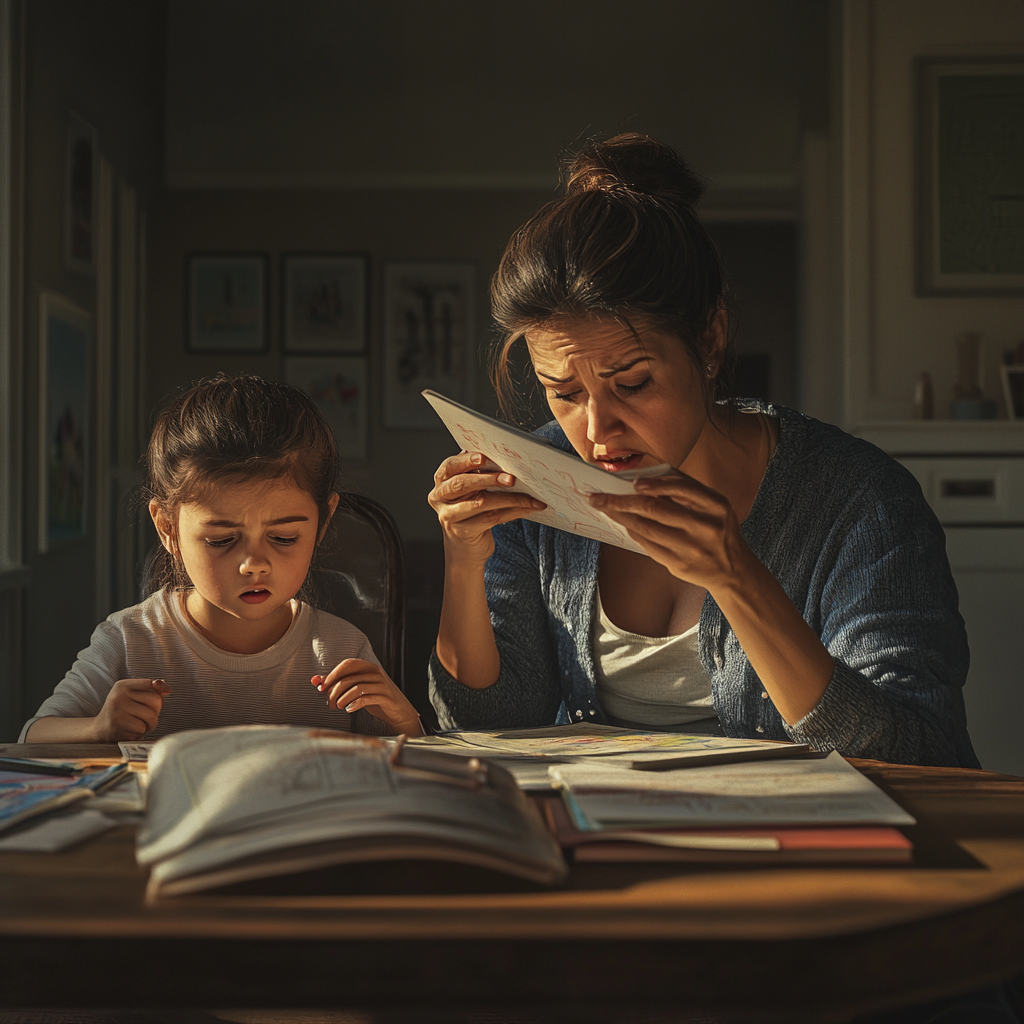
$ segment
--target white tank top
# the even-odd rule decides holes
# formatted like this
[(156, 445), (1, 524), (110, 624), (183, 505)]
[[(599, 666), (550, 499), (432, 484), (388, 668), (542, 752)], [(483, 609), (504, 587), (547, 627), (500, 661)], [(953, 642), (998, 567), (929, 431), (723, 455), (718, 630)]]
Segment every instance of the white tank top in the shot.
[(700, 660), (698, 649), (698, 624), (679, 636), (651, 638), (623, 630), (610, 621), (601, 603), (599, 589), (596, 589), (596, 607), (592, 622), (592, 646), (596, 670), (598, 699), (607, 716), (612, 722), (664, 727), (683, 724), (715, 717), (710, 680)]

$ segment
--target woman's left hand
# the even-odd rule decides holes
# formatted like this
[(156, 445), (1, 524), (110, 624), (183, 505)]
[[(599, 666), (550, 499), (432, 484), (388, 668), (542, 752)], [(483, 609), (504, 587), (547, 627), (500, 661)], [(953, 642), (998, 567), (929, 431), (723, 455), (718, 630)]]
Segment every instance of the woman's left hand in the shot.
[(327, 696), (329, 707), (353, 713), (363, 707), (373, 716), (391, 725), (397, 733), (412, 736), (422, 735), (422, 728), (418, 714), (409, 700), (379, 666), (361, 659), (345, 659), (326, 676), (318, 675), (312, 677), (311, 683)]
[(634, 495), (592, 494), (589, 502), (625, 528), (630, 535), (656, 561), (663, 565), (677, 578), (702, 587), (713, 593), (722, 586), (739, 581), (750, 571), (751, 552), (742, 536), (735, 512), (724, 496), (685, 474), (636, 480)]
[(674, 576), (705, 588), (716, 601), (775, 707), (788, 723), (795, 724), (817, 706), (832, 677), (835, 668), (831, 655), (772, 574), (761, 564), (742, 537), (737, 516), (726, 498), (687, 475), (636, 480), (634, 495), (591, 495), (591, 503), (622, 525), (653, 559), (664, 565)]

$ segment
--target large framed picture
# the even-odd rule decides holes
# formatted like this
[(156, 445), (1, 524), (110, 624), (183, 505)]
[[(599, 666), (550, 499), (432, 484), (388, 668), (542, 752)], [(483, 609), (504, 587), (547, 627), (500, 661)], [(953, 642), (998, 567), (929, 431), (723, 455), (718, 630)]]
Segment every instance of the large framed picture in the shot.
[(353, 353), (366, 351), (367, 256), (358, 254), (285, 254), (283, 261), (283, 347), (286, 352), (331, 353)]
[(932, 295), (1024, 295), (1024, 57), (976, 59), (922, 58), (917, 61), (920, 111), (919, 178), (918, 293)]
[(195, 253), (187, 256), (187, 349), (196, 353), (258, 353), (267, 350), (267, 256), (260, 254), (219, 254)]
[(93, 324), (91, 315), (58, 294), (43, 291), (40, 296), (39, 393), (39, 502), (38, 547), (42, 553), (61, 543), (83, 537), (87, 527), (90, 413), (91, 357)]
[(471, 403), (474, 359), (476, 265), (470, 262), (424, 263), (394, 263), (386, 265), (384, 287), (384, 353), (383, 384), (384, 426), (390, 428), (443, 429), (443, 425), (420, 393), (425, 389), (431, 389), (462, 403)]
[(97, 135), (94, 128), (73, 111), (68, 111), (65, 163), (64, 216), (64, 260), (66, 268), (77, 273), (90, 274), (94, 272), (96, 190), (98, 159)]
[(367, 359), (363, 357), (293, 357), (285, 359), (285, 381), (304, 390), (314, 399), (332, 430), (342, 459), (365, 459), (368, 451), (368, 429)]

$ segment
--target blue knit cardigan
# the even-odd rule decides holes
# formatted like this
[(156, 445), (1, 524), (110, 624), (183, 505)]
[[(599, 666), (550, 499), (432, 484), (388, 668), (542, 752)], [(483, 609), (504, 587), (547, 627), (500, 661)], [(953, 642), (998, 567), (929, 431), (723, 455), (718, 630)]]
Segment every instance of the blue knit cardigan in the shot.
[[(945, 535), (911, 474), (880, 450), (833, 427), (789, 409), (745, 401), (741, 407), (779, 417), (779, 440), (741, 533), (754, 553), (770, 571), (833, 656), (836, 671), (817, 706), (796, 724), (788, 725), (773, 705), (711, 594), (705, 598), (698, 629), (700, 658), (711, 680), (714, 706), (727, 736), (808, 742), (818, 749), (899, 763), (979, 767), (968, 735), (962, 691), (970, 661), (966, 633), (945, 551)], [(597, 698), (591, 632), (600, 544), (585, 538), (522, 519), (494, 528), (495, 550), (485, 569), (486, 592), (501, 663), (499, 679), (482, 691), (462, 685), (431, 655), (430, 696), (442, 728), (479, 729), (536, 727), (573, 722), (607, 722)], [(553, 422), (537, 431), (561, 449), (574, 451), (560, 428)]]

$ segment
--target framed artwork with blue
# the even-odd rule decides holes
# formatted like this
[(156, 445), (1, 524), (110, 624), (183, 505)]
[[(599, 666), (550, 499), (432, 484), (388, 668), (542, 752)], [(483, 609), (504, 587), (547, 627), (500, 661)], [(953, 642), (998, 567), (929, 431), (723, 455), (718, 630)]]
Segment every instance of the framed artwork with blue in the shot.
[(90, 401), (93, 320), (91, 314), (58, 294), (44, 291), (40, 296), (39, 395), (39, 498), (38, 549), (45, 552), (62, 543), (79, 539), (86, 534), (89, 493)]
[(267, 257), (261, 254), (195, 253), (187, 256), (187, 349), (195, 353), (258, 353), (267, 351)]

